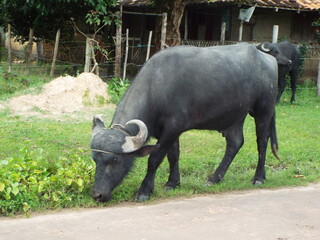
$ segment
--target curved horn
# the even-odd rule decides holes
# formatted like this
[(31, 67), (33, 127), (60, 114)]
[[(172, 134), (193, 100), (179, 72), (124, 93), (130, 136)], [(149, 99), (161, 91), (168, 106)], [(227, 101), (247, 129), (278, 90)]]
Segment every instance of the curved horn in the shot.
[(143, 121), (136, 119), (134, 119), (129, 121), (126, 124), (126, 126), (130, 124), (135, 124), (139, 127), (139, 131), (137, 135), (135, 136), (129, 136), (125, 137), (126, 142), (122, 145), (122, 148), (124, 153), (128, 153), (133, 152), (141, 148), (145, 142), (148, 136), (148, 131), (147, 127)]
[(261, 49), (265, 52), (269, 52), (272, 50), (264, 46), (265, 44), (264, 42), (261, 46)]

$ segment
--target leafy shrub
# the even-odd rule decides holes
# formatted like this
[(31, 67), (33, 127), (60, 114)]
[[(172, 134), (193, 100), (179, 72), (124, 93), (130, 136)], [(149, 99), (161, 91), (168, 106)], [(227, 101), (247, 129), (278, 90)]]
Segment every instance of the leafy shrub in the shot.
[(320, 16), (319, 18), (314, 20), (311, 24), (312, 27), (314, 27), (314, 31), (316, 36), (318, 40), (319, 43), (320, 41)]
[(115, 104), (117, 104), (120, 100), (125, 92), (129, 86), (130, 85), (130, 81), (128, 79), (122, 80), (118, 78), (112, 78), (112, 80), (108, 81), (108, 92), (111, 97), (111, 102)]
[(305, 43), (301, 43), (303, 44), (299, 47), (300, 55), (300, 61), (299, 72), (298, 74), (299, 78), (304, 74), (305, 68), (305, 61), (308, 49), (306, 44)]
[(51, 162), (46, 159), (42, 150), (32, 151), (24, 147), (20, 152), (20, 157), (7, 159), (0, 161), (0, 213), (5, 215), (14, 214), (18, 212), (27, 212), (30, 210), (39, 209), (39, 205), (49, 209), (54, 208), (69, 206), (77, 202), (79, 198), (84, 198), (80, 195), (88, 195), (89, 185), (92, 180), (93, 172), (93, 166), (91, 160), (83, 158), (76, 154), (71, 155), (69, 158), (62, 158), (55, 162)]

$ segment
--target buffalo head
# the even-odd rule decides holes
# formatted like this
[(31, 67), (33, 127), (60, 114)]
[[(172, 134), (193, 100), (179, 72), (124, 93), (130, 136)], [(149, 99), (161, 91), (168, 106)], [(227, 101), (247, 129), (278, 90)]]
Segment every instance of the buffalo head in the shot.
[(113, 124), (110, 128), (106, 128), (101, 117), (97, 115), (93, 118), (92, 136), (91, 147), (92, 153), (92, 157), (96, 164), (96, 168), (95, 179), (92, 194), (93, 198), (100, 202), (108, 201), (111, 197), (111, 193), (114, 188), (119, 185), (129, 171), (135, 157), (141, 157), (149, 154), (158, 148), (158, 145), (152, 146), (144, 145), (148, 135), (148, 130), (146, 126), (142, 121), (135, 119), (127, 122), (125, 126), (118, 124)]
[(279, 65), (288, 66), (292, 64), (292, 61), (286, 57), (282, 54), (278, 47), (273, 44), (268, 42), (264, 42), (264, 43), (258, 45), (257, 48), (259, 50), (266, 53), (271, 55), (276, 58), (277, 62)]

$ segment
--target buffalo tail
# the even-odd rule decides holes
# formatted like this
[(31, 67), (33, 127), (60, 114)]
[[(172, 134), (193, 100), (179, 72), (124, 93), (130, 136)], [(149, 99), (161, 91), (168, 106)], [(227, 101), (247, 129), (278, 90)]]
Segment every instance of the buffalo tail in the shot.
[(280, 161), (281, 161), (281, 159), (278, 154), (278, 143), (277, 139), (276, 128), (275, 113), (274, 113), (271, 119), (269, 129), (270, 139), (272, 152), (275, 157)]

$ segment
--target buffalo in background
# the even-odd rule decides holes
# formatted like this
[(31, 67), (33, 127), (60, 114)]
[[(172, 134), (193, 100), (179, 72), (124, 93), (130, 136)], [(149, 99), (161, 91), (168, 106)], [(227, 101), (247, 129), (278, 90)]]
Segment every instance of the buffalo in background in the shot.
[[(298, 77), (299, 72), (300, 60), (300, 51), (296, 46), (292, 44), (287, 41), (285, 41), (278, 43), (274, 43), (264, 42), (257, 46), (259, 50), (264, 52), (273, 56), (277, 59), (278, 65), (278, 85), (279, 89), (277, 97), (277, 103), (279, 103), (282, 94), (285, 88), (286, 84), (286, 75), (289, 74), (291, 84), (292, 94), (290, 102), (292, 103), (295, 101), (296, 85)], [(286, 59), (283, 59), (283, 56), (291, 61), (291, 64), (288, 65)]]

